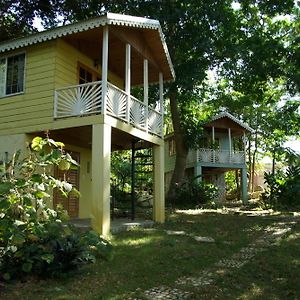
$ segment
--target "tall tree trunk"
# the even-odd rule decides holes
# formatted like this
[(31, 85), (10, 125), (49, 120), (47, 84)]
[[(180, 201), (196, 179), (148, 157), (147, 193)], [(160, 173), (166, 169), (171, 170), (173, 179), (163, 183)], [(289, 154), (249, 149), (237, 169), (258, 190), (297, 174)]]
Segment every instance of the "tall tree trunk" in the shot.
[(170, 92), (170, 108), (174, 131), (174, 135), (176, 150), (176, 156), (175, 167), (170, 184), (167, 196), (170, 200), (174, 199), (175, 195), (175, 187), (181, 184), (184, 177), (188, 152), (188, 148), (185, 144), (183, 128), (182, 128), (180, 120), (180, 114), (177, 101), (177, 96), (176, 92)]

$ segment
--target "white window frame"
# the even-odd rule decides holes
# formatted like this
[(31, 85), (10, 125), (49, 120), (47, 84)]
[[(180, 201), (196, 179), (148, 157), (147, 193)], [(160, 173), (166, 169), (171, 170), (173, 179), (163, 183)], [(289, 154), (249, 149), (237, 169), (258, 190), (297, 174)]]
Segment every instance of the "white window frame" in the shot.
[[(24, 93), (25, 91), (25, 79), (26, 61), (26, 52), (17, 52), (19, 53), (10, 54), (12, 55), (2, 56), (1, 55), (0, 60), (5, 60), (5, 66), (4, 83), (4, 93), (2, 96), (0, 93), (0, 98), (8, 97), (13, 96), (19, 95)], [(24, 53), (24, 63), (23, 80), (23, 90), (19, 92), (8, 94), (6, 94), (7, 82), (7, 69), (8, 67), (7, 62), (9, 58), (16, 56), (23, 55)]]

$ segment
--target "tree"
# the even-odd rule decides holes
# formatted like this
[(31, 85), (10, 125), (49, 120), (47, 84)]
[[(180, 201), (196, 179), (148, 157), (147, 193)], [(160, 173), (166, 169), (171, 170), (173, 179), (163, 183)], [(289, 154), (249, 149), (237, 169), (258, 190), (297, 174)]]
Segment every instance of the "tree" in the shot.
[[(295, 55), (298, 50), (294, 34), (299, 28), (295, 20), (295, 14), (291, 14), (296, 10), (291, 2), (279, 3), (271, 12), (261, 1), (256, 1), (256, 6), (253, 1), (242, 2), (237, 11), (241, 23), (240, 30), (237, 34), (233, 46), (235, 50), (231, 52), (230, 59), (218, 67), (218, 81), (215, 106), (224, 106), (234, 113), (243, 116), (244, 121), (254, 128), (255, 132), (249, 139), (248, 148), (248, 156), (250, 173), (249, 188), (253, 188), (253, 182), (256, 159), (259, 150), (272, 153), (274, 164), (283, 149), (283, 145), (288, 137), (299, 133), (299, 103), (289, 101), (284, 107), (280, 107), (280, 100), (288, 95), (288, 90), (297, 91), (297, 76), (292, 77), (290, 70), (294, 69), (294, 75), (299, 69)], [(292, 89), (291, 81), (294, 85)]]
[[(261, 0), (236, 1), (228, 0), (188, 1), (171, 0), (163, 1), (144, 1), (124, 0), (105, 1), (89, 0), (79, 1), (47, 0), (40, 3), (46, 2), (46, 9), (51, 2), (54, 9), (52, 14), (40, 6), (35, 7), (30, 0), (31, 8), (44, 20), (45, 26), (51, 26), (60, 22), (58, 16), (62, 17), (63, 22), (79, 20), (99, 15), (106, 11), (116, 12), (148, 17), (160, 20), (164, 32), (176, 74), (176, 81), (167, 85), (166, 95), (170, 100), (170, 108), (176, 145), (176, 164), (168, 195), (172, 198), (176, 184), (182, 182), (189, 147), (194, 147), (201, 132), (201, 126), (205, 118), (198, 119), (197, 111), (203, 99), (207, 97), (208, 86), (207, 77), (207, 71), (213, 69), (218, 70), (220, 76), (227, 78), (227, 82), (233, 90), (243, 93), (244, 97), (238, 97), (236, 103), (244, 113), (255, 113), (254, 103), (260, 103), (264, 92), (263, 86), (272, 78), (277, 78), (286, 74), (285, 65), (289, 62), (289, 74), (293, 73), (294, 68), (299, 61), (297, 54), (299, 50), (296, 38), (292, 39), (294, 48), (290, 51), (286, 51), (285, 43), (291, 35), (290, 25), (281, 20), (278, 16), (291, 14), (295, 5), (293, 0), (282, 1), (278, 0), (267, 1)], [(295, 26), (292, 32), (297, 32), (299, 27)], [(215, 95), (219, 91), (213, 90)]]

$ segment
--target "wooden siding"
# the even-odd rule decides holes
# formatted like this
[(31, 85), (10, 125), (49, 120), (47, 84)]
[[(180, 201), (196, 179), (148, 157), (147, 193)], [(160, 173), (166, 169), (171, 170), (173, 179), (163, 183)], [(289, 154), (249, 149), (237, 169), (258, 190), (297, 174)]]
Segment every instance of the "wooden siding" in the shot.
[[(53, 101), (53, 97), (55, 69), (55, 40), (26, 48), (22, 51), (26, 53), (25, 76), (25, 89), (23, 93), (0, 98), (0, 110), (1, 114), (0, 125), (0, 135), (11, 134), (25, 133), (28, 126), (38, 129), (42, 128), (46, 129), (52, 121)], [(12, 51), (6, 55), (14, 54)]]
[[(74, 85), (78, 84), (78, 63), (79, 63), (88, 67), (101, 75), (101, 67), (99, 66), (96, 68), (94, 65), (94, 61), (81, 52), (75, 49), (73, 46), (61, 39), (57, 41), (56, 63), (56, 67), (55, 78), (56, 88), (64, 87), (70, 85)], [(108, 79), (114, 84), (120, 88), (124, 89), (124, 84), (123, 80), (111, 72), (108, 73)]]
[[(45, 130), (54, 128), (53, 112), (54, 100), (54, 90), (60, 87), (78, 84), (78, 62), (95, 69), (93, 60), (88, 57), (61, 39), (50, 41), (25, 48), (21, 51), (15, 52), (16, 53), (26, 52), (25, 77), (25, 89), (23, 93), (0, 98), (0, 111), (1, 115), (0, 124), (0, 135), (26, 133)], [(118, 77), (111, 73), (109, 75), (111, 82), (123, 89), (123, 81)], [(10, 52), (2, 56), (15, 54)]]

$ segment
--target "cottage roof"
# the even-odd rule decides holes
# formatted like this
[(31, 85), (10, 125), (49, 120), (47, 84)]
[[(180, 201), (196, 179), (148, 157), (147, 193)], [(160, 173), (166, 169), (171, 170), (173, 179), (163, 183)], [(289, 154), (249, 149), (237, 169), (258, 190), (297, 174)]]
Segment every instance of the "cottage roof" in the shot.
[(251, 127), (241, 121), (228, 112), (226, 111), (224, 111), (217, 115), (213, 117), (212, 117), (211, 121), (206, 124), (206, 125), (210, 125), (215, 121), (219, 120), (223, 118), (227, 118), (239, 125), (239, 126), (243, 128), (251, 133), (255, 132), (254, 131)]
[[(101, 26), (110, 25), (128, 27), (144, 30), (154, 31), (155, 35), (151, 35), (151, 46), (156, 47), (154, 53), (158, 58), (158, 62), (163, 62), (168, 68), (164, 67), (164, 80), (174, 80), (175, 76), (174, 68), (172, 63), (162, 30), (159, 21), (146, 18), (110, 13), (106, 13), (105, 15), (71, 24), (60, 26), (56, 28), (34, 33), (24, 37), (14, 39), (0, 43), (0, 53), (17, 49), (47, 41), (76, 34), (101, 27)], [(159, 65), (163, 67), (161, 63)]]

